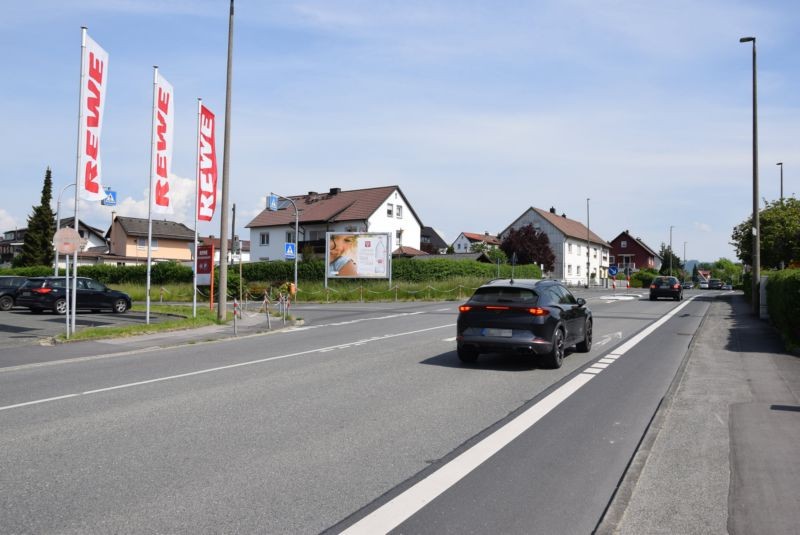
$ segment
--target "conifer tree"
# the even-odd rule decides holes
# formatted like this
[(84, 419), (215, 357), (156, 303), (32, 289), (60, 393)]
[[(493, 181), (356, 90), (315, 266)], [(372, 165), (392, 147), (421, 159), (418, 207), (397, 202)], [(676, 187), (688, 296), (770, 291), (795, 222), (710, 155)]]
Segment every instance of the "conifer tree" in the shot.
[(53, 238), (55, 230), (55, 217), (51, 206), (52, 196), (52, 178), (51, 169), (47, 167), (39, 206), (33, 206), (33, 212), (29, 218), (21, 254), (14, 259), (13, 265), (17, 267), (42, 265), (51, 266), (54, 258)]

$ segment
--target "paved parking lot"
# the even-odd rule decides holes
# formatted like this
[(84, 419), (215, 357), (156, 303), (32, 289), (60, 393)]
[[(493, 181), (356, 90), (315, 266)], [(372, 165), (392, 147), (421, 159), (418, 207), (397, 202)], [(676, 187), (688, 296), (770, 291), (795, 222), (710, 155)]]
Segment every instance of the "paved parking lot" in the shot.
[[(0, 313), (0, 347), (9, 347), (33, 344), (39, 343), (57, 335), (65, 333), (66, 329), (66, 321), (65, 316), (46, 311), (41, 314), (33, 314), (26, 309), (20, 308), (15, 308), (10, 311)], [(75, 320), (77, 330), (88, 327), (111, 326), (121, 326), (145, 323), (145, 312), (134, 312), (130, 311), (122, 314), (116, 314), (109, 312), (96, 313), (88, 312), (79, 312)], [(151, 323), (162, 321), (164, 317), (151, 313)]]

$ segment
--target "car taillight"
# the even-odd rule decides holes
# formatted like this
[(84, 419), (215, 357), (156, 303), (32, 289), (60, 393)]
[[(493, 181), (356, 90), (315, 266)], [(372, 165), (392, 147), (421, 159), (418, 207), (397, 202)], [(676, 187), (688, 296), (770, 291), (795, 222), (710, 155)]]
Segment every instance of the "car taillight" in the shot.
[(485, 309), (488, 310), (510, 310), (510, 307), (506, 306), (486, 306)]
[(52, 292), (52, 288), (35, 288), (37, 289), (32, 289), (32, 292), (43, 295)]
[(459, 307), (459, 312), (466, 313), (464, 312), (468, 312), (473, 308), (470, 306), (466, 305), (462, 305), (460, 306)]
[(675, 284), (674, 286), (673, 284), (673, 289), (677, 289), (681, 287), (680, 286), (679, 284)]
[(532, 307), (534, 308), (529, 308), (528, 311), (531, 315), (538, 316), (544, 316), (549, 315), (549, 311), (546, 309), (538, 307)]
[(656, 285), (655, 284), (651, 284), (650, 287), (651, 289), (655, 289), (656, 287)]

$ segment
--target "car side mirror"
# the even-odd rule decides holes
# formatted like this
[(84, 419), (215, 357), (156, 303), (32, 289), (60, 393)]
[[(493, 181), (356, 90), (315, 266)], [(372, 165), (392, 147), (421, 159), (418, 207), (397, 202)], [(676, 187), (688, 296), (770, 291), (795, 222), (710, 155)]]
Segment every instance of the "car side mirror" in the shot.
[(580, 307), (582, 307), (586, 305), (586, 300), (583, 298), (577, 298), (577, 305)]

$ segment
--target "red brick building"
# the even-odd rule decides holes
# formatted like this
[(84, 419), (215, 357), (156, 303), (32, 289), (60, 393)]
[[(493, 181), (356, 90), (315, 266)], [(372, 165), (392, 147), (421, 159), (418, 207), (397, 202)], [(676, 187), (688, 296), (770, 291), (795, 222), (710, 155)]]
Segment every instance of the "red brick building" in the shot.
[(611, 255), (610, 264), (616, 264), (620, 272), (624, 272), (625, 268), (630, 268), (632, 273), (641, 269), (652, 269), (659, 270), (662, 263), (662, 258), (639, 238), (632, 235), (626, 229), (610, 242), (611, 246)]

